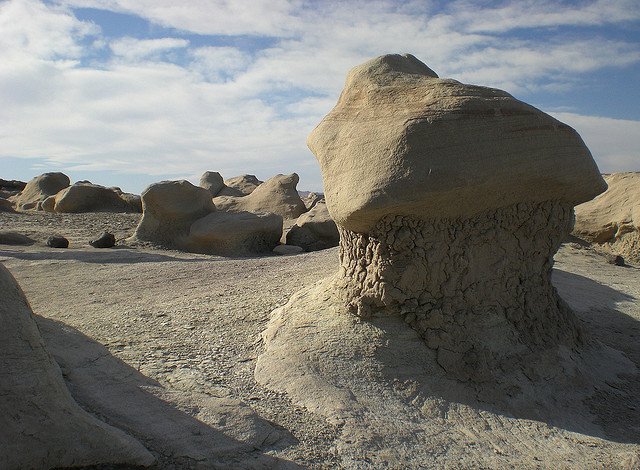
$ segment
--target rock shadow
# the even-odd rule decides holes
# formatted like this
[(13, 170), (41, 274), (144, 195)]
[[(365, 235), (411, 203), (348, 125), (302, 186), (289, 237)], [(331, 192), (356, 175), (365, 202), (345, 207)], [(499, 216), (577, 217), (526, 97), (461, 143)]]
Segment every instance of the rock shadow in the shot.
[(215, 258), (206, 259), (204, 258), (187, 258), (124, 248), (112, 249), (90, 250), (75, 250), (75, 249), (31, 251), (4, 250), (0, 249), (0, 256), (9, 257), (24, 260), (48, 260), (77, 261), (85, 263), (108, 264), (131, 264), (165, 262), (202, 262), (214, 260)]
[(134, 436), (158, 458), (153, 468), (271, 468), (288, 469), (301, 468), (295, 463), (266, 455), (267, 450), (280, 449), (298, 442), (289, 432), (257, 415), (249, 406), (224, 394), (217, 396), (197, 392), (168, 389), (112, 355), (105, 347), (68, 325), (51, 319), (35, 316), (48, 349), (60, 366), (66, 383), (74, 399), (85, 409), (107, 423)]
[[(377, 317), (368, 321), (382, 331), (382, 346), (376, 352), (376, 358), (383, 367), (382, 373), (390, 385), (413, 381), (415, 390), (409, 401), (434, 398), (450, 403), (458, 403), (509, 418), (534, 420), (565, 430), (625, 444), (640, 444), (640, 322), (616, 309), (617, 302), (637, 301), (634, 297), (588, 278), (555, 269), (553, 280), (562, 298), (570, 304), (578, 299), (581, 306), (588, 304), (591, 296), (600, 300), (584, 310), (573, 308), (589, 338), (588, 344), (583, 351), (560, 351), (561, 362), (553, 363), (555, 355), (541, 354), (541, 364), (548, 364), (553, 373), (530, 383), (507, 376), (504, 382), (499, 384), (462, 382), (448, 377), (438, 365), (436, 354), (422, 345), (422, 339), (398, 317)], [(634, 372), (629, 360), (638, 367)]]

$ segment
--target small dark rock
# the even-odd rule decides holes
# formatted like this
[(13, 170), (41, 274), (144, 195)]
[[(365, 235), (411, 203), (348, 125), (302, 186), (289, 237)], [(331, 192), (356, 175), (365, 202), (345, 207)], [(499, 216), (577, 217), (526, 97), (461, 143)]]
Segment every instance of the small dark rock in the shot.
[(98, 238), (89, 242), (90, 245), (96, 248), (109, 248), (114, 246), (116, 241), (115, 236), (108, 232), (102, 232)]
[(612, 255), (607, 255), (607, 262), (614, 265), (619, 266), (625, 266), (625, 261), (623, 257), (619, 255), (615, 255), (611, 254)]
[(47, 240), (47, 246), (54, 248), (68, 248), (69, 244), (69, 240), (64, 237), (60, 236), (50, 236)]

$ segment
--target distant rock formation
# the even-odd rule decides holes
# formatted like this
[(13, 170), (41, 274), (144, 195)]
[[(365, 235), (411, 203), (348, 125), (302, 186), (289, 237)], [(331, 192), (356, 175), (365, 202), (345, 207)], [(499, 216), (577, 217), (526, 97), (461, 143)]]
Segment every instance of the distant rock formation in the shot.
[(3, 469), (14, 470), (29, 468), (52, 468), (101, 465), (149, 466), (155, 459), (139, 442), (123, 432), (106, 424), (84, 410), (74, 401), (66, 387), (58, 365), (47, 351), (26, 298), (15, 280), (4, 266), (0, 264), (0, 369), (0, 413), (4, 418), (0, 427), (0, 461)]
[(50, 196), (54, 195), (71, 184), (68, 176), (63, 173), (57, 172), (50, 172), (38, 176), (29, 181), (21, 192), (15, 196), (15, 204), (17, 209), (24, 210), (37, 209), (39, 204)]
[(636, 262), (640, 262), (640, 172), (628, 172), (603, 175), (609, 189), (594, 199), (575, 208), (576, 220), (573, 234), (580, 238), (599, 245), (613, 253), (621, 255), (628, 259)]
[(52, 212), (67, 213), (98, 212), (140, 212), (139, 207), (141, 205), (139, 199), (134, 195), (123, 193), (115, 188), (107, 188), (102, 186), (89, 183), (77, 183), (62, 190), (54, 196), (52, 201), (50, 197), (43, 201), (41, 206), (43, 210)]
[(143, 216), (130, 242), (149, 242), (162, 247), (192, 252), (230, 256), (247, 256), (253, 254), (270, 252), (277, 244), (282, 234), (282, 218), (275, 214), (256, 214), (245, 212), (217, 212), (208, 189), (196, 186), (184, 181), (167, 181), (153, 184), (142, 193)]
[(326, 206), (324, 199), (319, 199), (310, 210), (299, 217), (286, 235), (286, 243), (289, 245), (294, 245), (302, 247), (306, 251), (315, 251), (330, 248), (338, 245), (340, 239), (338, 229), (331, 217)]
[(220, 196), (242, 197), (250, 194), (259, 186), (263, 183), (254, 175), (245, 174), (243, 175), (224, 180), (224, 187), (215, 195)]
[(296, 189), (299, 178), (297, 174), (294, 173), (290, 175), (276, 175), (260, 185), (248, 195), (241, 197), (225, 196), (221, 196), (214, 198), (214, 202), (219, 210), (235, 212), (272, 213), (280, 216), (284, 219), (294, 219), (298, 217), (307, 210)]
[(223, 178), (220, 173), (216, 172), (206, 171), (201, 177), (199, 184), (199, 186), (206, 189), (210, 192), (212, 197), (215, 197), (225, 186)]

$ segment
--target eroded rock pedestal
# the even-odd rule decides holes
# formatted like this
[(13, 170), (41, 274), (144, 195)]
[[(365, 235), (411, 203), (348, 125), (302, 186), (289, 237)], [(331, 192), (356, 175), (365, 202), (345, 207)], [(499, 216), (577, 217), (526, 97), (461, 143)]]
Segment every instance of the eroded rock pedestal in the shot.
[(480, 214), (470, 219), (422, 219), (406, 216), (386, 216), (367, 234), (358, 234), (341, 228), (340, 258), (341, 268), (336, 281), (341, 296), (351, 311), (361, 317), (384, 314), (399, 315), (420, 334), (430, 349), (437, 350), (437, 362), (449, 373), (462, 380), (486, 381), (517, 367), (526, 367), (525, 357), (537, 351), (563, 345), (571, 348), (580, 342), (581, 336), (573, 314), (564, 304), (551, 284), (552, 257), (572, 227), (573, 211), (571, 206), (557, 202), (523, 203)]

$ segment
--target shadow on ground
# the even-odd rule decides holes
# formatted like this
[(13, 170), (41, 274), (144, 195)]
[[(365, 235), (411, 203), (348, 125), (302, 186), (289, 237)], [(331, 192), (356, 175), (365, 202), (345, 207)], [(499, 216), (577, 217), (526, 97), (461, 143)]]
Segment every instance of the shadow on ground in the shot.
[[(75, 400), (84, 408), (104, 421), (133, 435), (159, 459), (155, 468), (299, 468), (296, 464), (266, 455), (265, 450), (281, 448), (295, 443), (295, 438), (285, 430), (258, 416), (249, 406), (231, 398), (165, 389), (160, 383), (145, 376), (114, 356), (103, 346), (64, 323), (36, 316), (37, 322), (49, 350), (60, 366), (66, 382)], [(188, 414), (179, 408), (190, 410)]]

